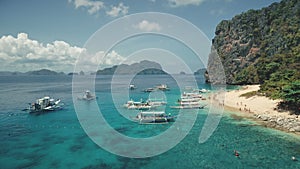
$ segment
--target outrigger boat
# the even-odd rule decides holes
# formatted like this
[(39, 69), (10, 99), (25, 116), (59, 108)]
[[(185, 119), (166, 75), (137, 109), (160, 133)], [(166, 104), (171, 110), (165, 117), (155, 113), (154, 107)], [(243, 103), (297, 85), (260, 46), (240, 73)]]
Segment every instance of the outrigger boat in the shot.
[(200, 93), (206, 93), (211, 91), (206, 89), (202, 88), (204, 89), (195, 89), (192, 91)]
[(86, 90), (86, 91), (82, 97), (78, 97), (79, 100), (87, 100), (88, 101), (93, 100), (97, 98), (96, 96), (91, 94), (92, 93), (88, 90)]
[(193, 92), (187, 93), (189, 92), (184, 92), (181, 96), (181, 98), (202, 98), (202, 95), (198, 93)]
[(171, 89), (165, 84), (161, 84), (161, 85), (156, 86), (157, 89), (163, 91), (167, 91)]
[(146, 102), (138, 101), (129, 100), (131, 101), (129, 101), (125, 104), (124, 105), (125, 108), (130, 109), (144, 110), (148, 110), (154, 107), (150, 105)]
[(167, 104), (168, 103), (162, 100), (153, 99), (149, 99), (146, 101), (149, 105), (154, 106), (162, 106)]
[(130, 84), (129, 87), (130, 90), (133, 90), (137, 88), (134, 84)]
[(183, 104), (182, 105), (174, 106), (170, 106), (170, 108), (177, 109), (205, 109), (203, 108), (207, 105), (194, 104), (196, 105), (186, 104), (187, 105)]
[(133, 118), (133, 120), (140, 123), (140, 124), (144, 124), (161, 123), (166, 123), (170, 122), (175, 121), (176, 116), (173, 116), (170, 114), (167, 115), (164, 111), (146, 111), (144, 112), (139, 112), (135, 118)]
[(202, 96), (201, 94), (192, 92), (193, 93), (188, 93), (184, 92), (181, 96), (177, 103), (179, 105), (175, 106), (170, 106), (170, 108), (183, 109), (202, 109), (206, 106), (201, 104), (201, 100), (203, 100)]
[(26, 109), (24, 109), (29, 111), (29, 113), (39, 113), (43, 112), (54, 111), (62, 109), (63, 103), (59, 103), (62, 101), (59, 99), (55, 100), (49, 97), (50, 96), (46, 96), (42, 98), (36, 100), (36, 102), (30, 104), (30, 106)]
[(144, 102), (141, 98), (141, 101), (132, 101), (134, 100), (127, 101), (127, 103), (123, 105), (125, 108), (129, 109), (146, 110), (147, 110), (159, 107), (168, 104), (164, 101), (152, 100), (148, 100)]
[(148, 88), (143, 90), (145, 92), (152, 92), (156, 90), (155, 88)]
[(168, 91), (171, 89), (165, 84), (162, 84), (158, 85), (152, 88), (148, 88), (143, 90), (145, 92), (151, 92), (159, 90), (164, 91)]

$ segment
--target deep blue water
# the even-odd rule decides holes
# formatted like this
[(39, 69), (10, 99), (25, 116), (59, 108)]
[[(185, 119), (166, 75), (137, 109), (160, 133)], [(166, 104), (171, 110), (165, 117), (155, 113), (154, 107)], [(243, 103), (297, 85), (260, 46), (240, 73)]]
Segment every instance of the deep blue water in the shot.
[[(77, 118), (72, 101), (72, 76), (1, 76), (0, 81), (0, 133), (1, 137), (0, 146), (0, 168), (99, 168), (103, 169), (116, 168), (162, 168), (166, 169), (201, 168), (282, 168), (294, 169), (300, 168), (300, 162), (291, 160), (292, 155), (300, 159), (300, 138), (283, 132), (254, 125), (255, 123), (244, 119), (234, 120), (228, 113), (224, 114), (218, 127), (211, 137), (203, 144), (198, 144), (198, 137), (207, 114), (207, 110), (200, 110), (195, 123), (188, 135), (177, 145), (169, 151), (154, 157), (137, 159), (118, 156), (107, 152), (92, 141), (83, 130)], [(161, 125), (140, 125), (124, 118), (116, 111), (128, 98), (119, 97), (115, 104), (113, 104), (110, 87), (111, 76), (103, 76), (96, 79), (96, 95), (99, 97), (97, 101), (102, 113), (111, 126), (121, 133), (133, 137), (139, 137), (143, 138), (157, 135), (171, 127), (172, 123)], [(134, 99), (147, 98), (149, 94), (141, 92), (142, 89), (162, 83), (168, 84), (172, 89), (164, 94), (158, 92), (154, 97), (164, 96), (169, 101), (165, 111), (176, 114), (178, 110), (172, 110), (167, 107), (173, 104), (179, 96), (177, 82), (169, 76), (138, 76), (133, 79), (133, 83), (137, 85), (137, 89), (129, 92), (130, 98)], [(64, 110), (42, 114), (29, 114), (21, 109), (26, 108), (27, 104), (45, 95), (61, 99), (65, 104)], [(209, 85), (204, 84), (203, 79), (196, 79), (200, 88), (204, 87), (210, 89)], [(239, 158), (234, 156), (233, 150), (237, 150), (241, 153)], [(88, 102), (81, 102), (82, 106), (90, 107)], [(135, 112), (123, 110), (133, 116)], [(122, 86), (122, 79), (118, 84)]]

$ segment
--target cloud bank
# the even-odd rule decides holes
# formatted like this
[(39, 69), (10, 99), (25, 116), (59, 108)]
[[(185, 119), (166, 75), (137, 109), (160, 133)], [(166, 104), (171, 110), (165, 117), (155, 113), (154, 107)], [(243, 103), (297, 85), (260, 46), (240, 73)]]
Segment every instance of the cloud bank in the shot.
[(99, 51), (98, 53), (91, 55), (87, 54), (87, 49), (74, 46), (72, 46), (66, 42), (62, 41), (55, 41), (51, 43), (44, 44), (37, 41), (28, 38), (28, 34), (24, 33), (19, 33), (16, 38), (10, 35), (6, 36), (2, 36), (0, 39), (0, 71), (19, 71), (23, 72), (33, 70), (41, 69), (45, 68), (50, 69), (57, 71), (71, 72), (73, 69), (78, 57), (82, 54), (89, 56), (85, 58), (85, 64), (87, 68), (92, 65), (109, 66), (118, 64), (125, 59), (115, 51), (113, 51), (104, 56), (104, 51)]

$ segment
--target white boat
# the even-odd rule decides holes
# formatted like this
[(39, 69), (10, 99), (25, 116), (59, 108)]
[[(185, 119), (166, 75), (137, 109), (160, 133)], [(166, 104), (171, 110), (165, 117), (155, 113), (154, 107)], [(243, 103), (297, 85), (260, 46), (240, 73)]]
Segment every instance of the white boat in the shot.
[(201, 89), (195, 89), (192, 91), (200, 93), (206, 93), (211, 91), (203, 88)]
[(200, 102), (201, 98), (194, 98), (184, 97), (180, 97), (182, 98), (177, 101), (180, 102)]
[(168, 86), (165, 84), (161, 84), (155, 87), (157, 88), (157, 89), (162, 91), (166, 91), (170, 90)]
[(147, 102), (149, 105), (154, 106), (162, 106), (167, 104), (168, 103), (162, 100), (152, 99), (148, 99)]
[(201, 94), (193, 92), (192, 93), (188, 93), (184, 92), (181, 96), (177, 103), (179, 105), (174, 106), (170, 106), (171, 108), (182, 109), (203, 109), (205, 106), (201, 104), (201, 100), (203, 99)]
[(180, 104), (182, 105), (174, 106), (170, 106), (170, 108), (177, 109), (205, 109), (203, 108), (207, 105), (203, 105), (197, 104), (198, 105), (194, 104), (195, 105), (191, 104)]
[(133, 90), (137, 88), (134, 84), (130, 84), (129, 87), (130, 90)]
[(181, 98), (202, 98), (202, 95), (198, 93), (194, 92), (184, 92), (181, 96)]
[(173, 116), (170, 114), (167, 115), (164, 111), (149, 111), (144, 112), (139, 112), (135, 118), (133, 118), (133, 120), (140, 123), (141, 124), (161, 123), (165, 123), (170, 122), (175, 120), (176, 116)]
[(125, 108), (129, 109), (144, 110), (148, 110), (155, 107), (156, 106), (152, 106), (150, 105), (146, 102), (140, 101), (135, 101), (131, 100), (129, 101), (125, 104), (124, 105)]
[(135, 101), (131, 100), (127, 101), (127, 103), (123, 105), (125, 108), (129, 109), (146, 110), (147, 110), (159, 107), (167, 104), (166, 102), (157, 100), (150, 100), (150, 99), (144, 102), (141, 98), (141, 101)]
[(38, 99), (33, 103), (31, 103), (27, 110), (31, 113), (38, 113), (50, 111), (54, 111), (62, 109), (63, 103), (59, 103), (62, 101), (60, 99), (54, 100), (55, 99), (48, 97), (50, 96), (45, 96), (45, 97)]
[(87, 100), (87, 101), (96, 99), (97, 98), (94, 94), (93, 96), (89, 90), (86, 90), (82, 97), (78, 97), (79, 100)]
[(156, 90), (155, 88), (148, 88), (143, 90), (145, 92), (152, 92)]

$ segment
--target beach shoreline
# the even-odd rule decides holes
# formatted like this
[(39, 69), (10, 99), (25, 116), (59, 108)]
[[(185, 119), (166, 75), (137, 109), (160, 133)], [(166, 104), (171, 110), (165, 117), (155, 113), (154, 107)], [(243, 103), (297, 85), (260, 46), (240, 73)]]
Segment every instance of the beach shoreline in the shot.
[(257, 91), (259, 90), (259, 85), (247, 85), (243, 86), (239, 89), (234, 90), (226, 91), (224, 100), (222, 96), (218, 97), (218, 94), (214, 93), (208, 98), (212, 98), (212, 102), (216, 102), (219, 104), (223, 104), (225, 110), (233, 112), (236, 119), (236, 116), (243, 118), (246, 118), (252, 120), (265, 127), (277, 129), (285, 132), (292, 133), (296, 134), (296, 135), (300, 136), (300, 115), (289, 114), (291, 113), (286, 111), (284, 112), (278, 111), (276, 107), (281, 100), (272, 100), (264, 96), (259, 96), (255, 95), (247, 98), (240, 95), (250, 92)]

